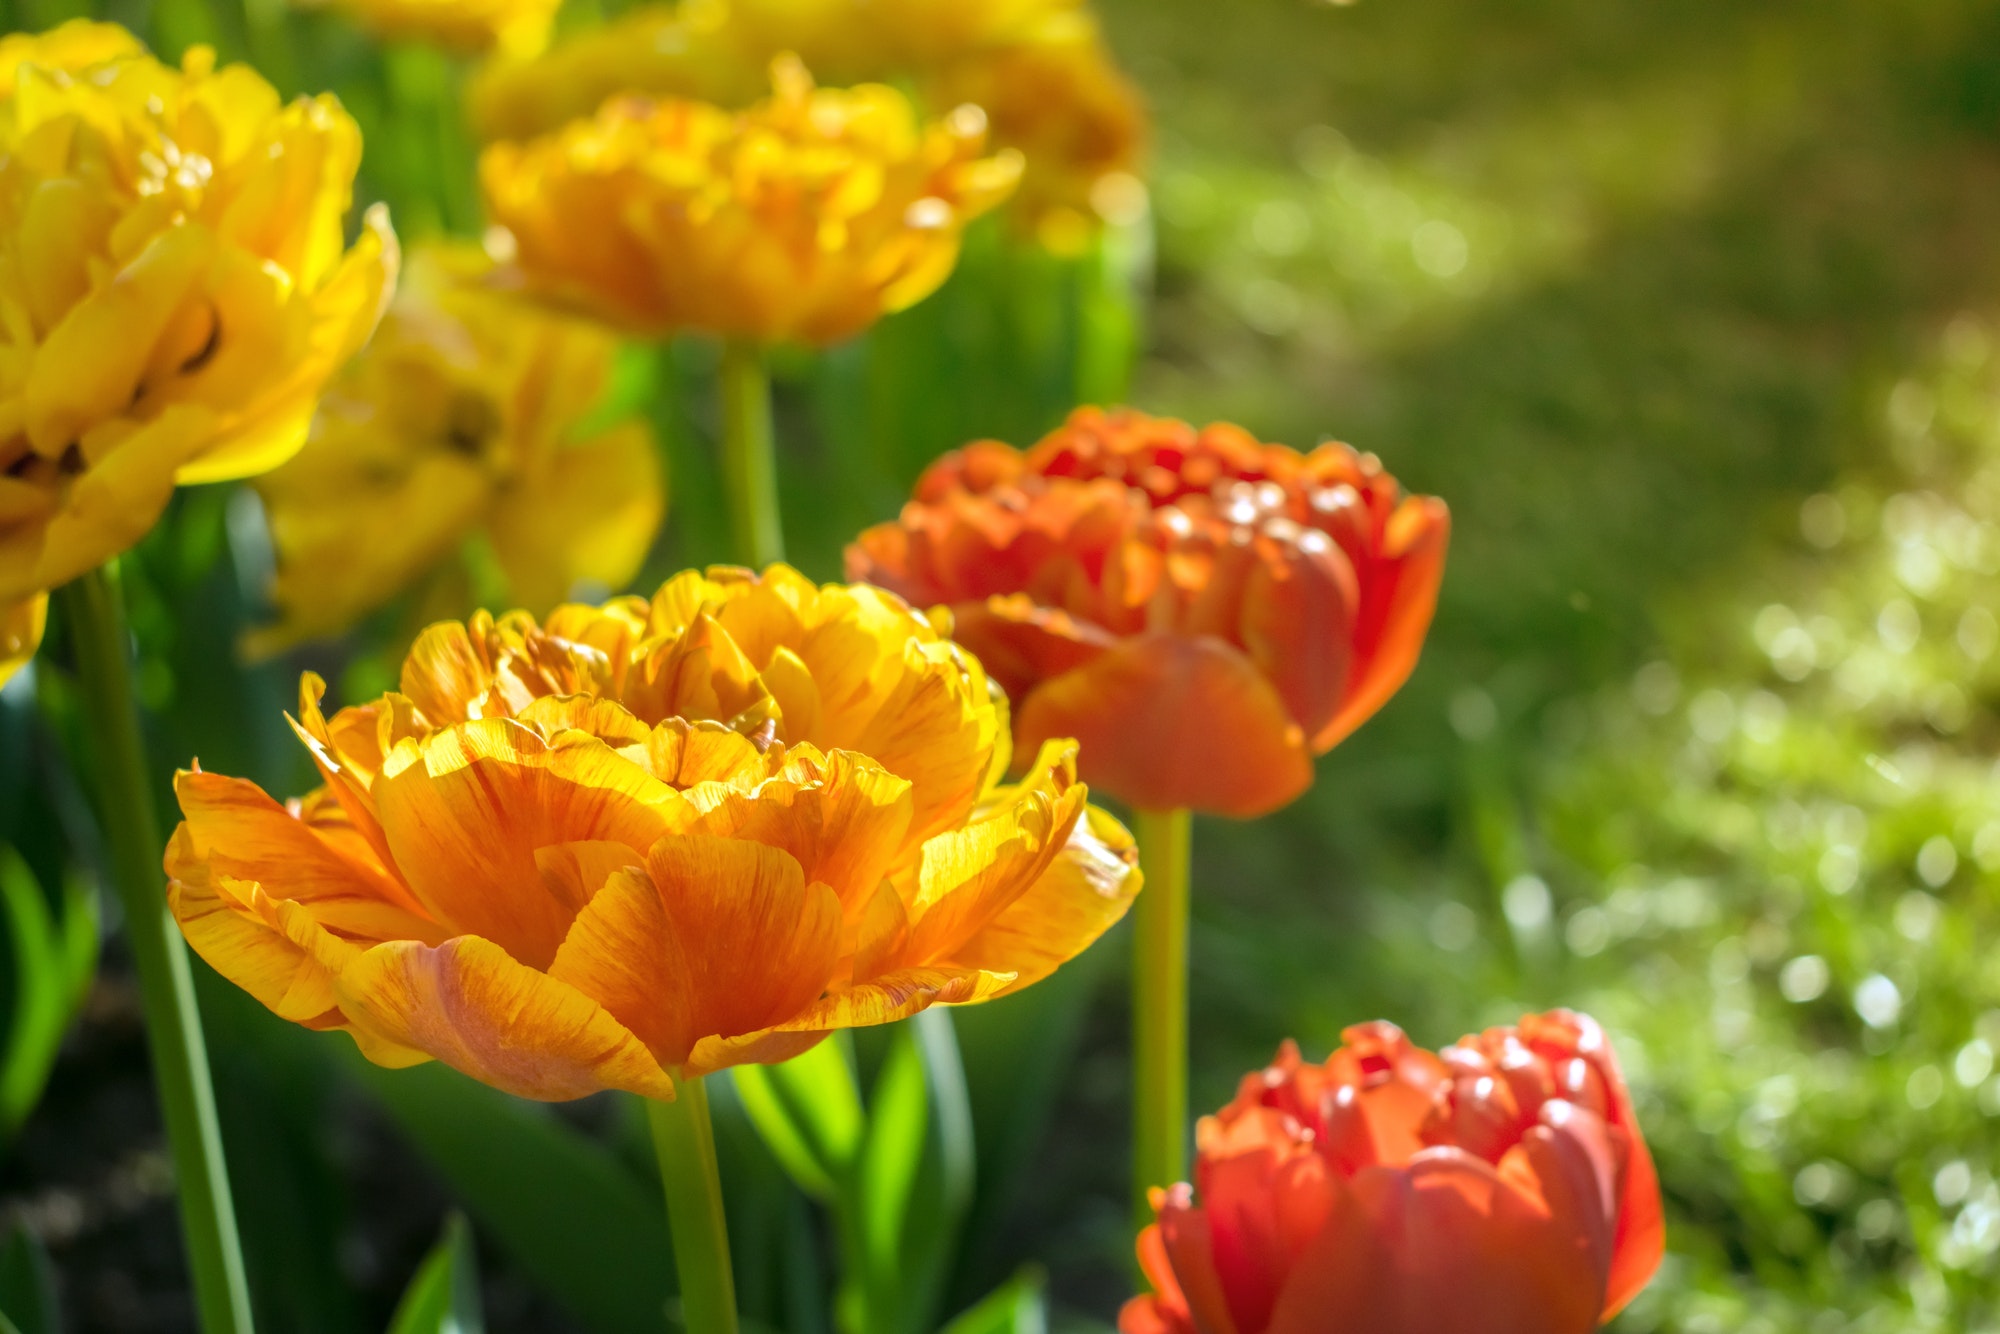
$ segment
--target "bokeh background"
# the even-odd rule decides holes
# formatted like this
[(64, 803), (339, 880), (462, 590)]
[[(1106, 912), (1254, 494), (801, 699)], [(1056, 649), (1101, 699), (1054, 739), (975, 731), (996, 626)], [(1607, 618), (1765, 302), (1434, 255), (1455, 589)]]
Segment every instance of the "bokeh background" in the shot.
[[(1077, 401), (1121, 392), (1150, 411), (1239, 421), (1268, 440), (1348, 439), (1454, 509), (1454, 545), (1436, 625), (1416, 678), (1379, 716), (1327, 758), (1308, 797), (1260, 823), (1197, 822), (1193, 1103), (1213, 1108), (1288, 1035), (1319, 1057), (1351, 1021), (1391, 1016), (1428, 1045), (1554, 1003), (1592, 1010), (1614, 1033), (1668, 1194), (1670, 1260), (1618, 1334), (2000, 1330), (2000, 963), (2000, 767), (2000, 4), (1984, 0), (1386, 0), (1100, 0), (1111, 41), (1154, 116), (1151, 216), (1087, 262), (1053, 260), (986, 222), (946, 290), (851, 345), (778, 365), (783, 480), (794, 559), (814, 576), (837, 577), (841, 542), (892, 510), (932, 455), (981, 434), (1027, 442)], [(473, 1218), (494, 1331), (644, 1329), (671, 1278), (642, 1127), (628, 1102), (608, 1096), (549, 1110), (510, 1101), (438, 1067), (384, 1073), (204, 976), (202, 994), (261, 1322), (272, 1331), (377, 1331), (450, 1207)], [(1036, 1265), (1060, 1329), (1103, 1329), (1127, 1293), (1125, 936), (1116, 934), (1045, 987), (959, 1017), (978, 1133), (979, 1187), (947, 1310)], [(192, 1328), (131, 976), (112, 936), (40, 1101), (0, 1069), (0, 1224), (35, 1230), (53, 1258), (70, 1329), (157, 1332)], [(192, 757), (284, 792), (308, 783), (281, 717), (302, 666), (325, 671), (344, 700), (379, 686), (402, 630), (393, 610), (351, 641), (246, 668), (233, 647), (260, 615), (269, 548), (247, 492), (193, 489), (125, 567), (160, 775)], [(278, 0), (105, 0), (166, 57), (199, 40), (256, 63), (286, 92), (336, 88), (368, 135), (362, 193), (391, 200), (404, 234), (477, 227), (447, 61), (413, 49), (381, 54), (331, 14), (294, 15)], [(94, 832), (59, 740), (76, 721), (58, 624), (43, 662), (0, 695), (0, 833), (36, 872), (7, 892), (6, 1030), (22, 1035), (24, 882), (55, 921), (86, 921)], [(825, 1231), (720, 1097), (744, 1308), (766, 1328), (824, 1329)], [(709, 436), (712, 349), (696, 343), (627, 357), (617, 391), (656, 419), (675, 494), (649, 580), (724, 550)], [(80, 11), (70, 0), (12, 0), (5, 25), (37, 29)], [(1087, 350), (1116, 344), (1136, 311), (1132, 380)]]

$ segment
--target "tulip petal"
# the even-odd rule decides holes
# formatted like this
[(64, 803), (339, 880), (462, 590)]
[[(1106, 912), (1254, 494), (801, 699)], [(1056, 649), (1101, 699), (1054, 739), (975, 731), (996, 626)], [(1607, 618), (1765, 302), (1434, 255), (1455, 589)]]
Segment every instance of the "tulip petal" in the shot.
[(518, 963), (499, 945), (475, 936), (459, 936), (433, 948), (407, 941), (382, 944), (360, 954), (335, 979), (342, 1009), (359, 1024), (400, 1045), (426, 1052), (476, 1079), (518, 1096), (545, 1101), (568, 1100), (613, 1087), (661, 1100), (674, 1097), (673, 1080), (638, 1039), (598, 1003), (566, 983)]
[(1017, 737), (1024, 750), (1056, 737), (1074, 737), (1080, 745), (1079, 765), (1085, 781), (1141, 809), (1189, 808), (1245, 818), (1273, 811), (1298, 796), (1311, 783), (1312, 767), (1301, 732), (1272, 687), (1242, 652), (1213, 637), (1184, 638), (1161, 635), (1125, 640), (1084, 667), (1044, 683), (1029, 695), (1018, 712)]
[(1043, 607), (1025, 595), (1017, 594), (952, 605), (955, 638), (974, 652), (987, 672), (1013, 699), (1025, 698), (1035, 684), (1087, 665), (1117, 641), (1110, 632), (1059, 609)]
[(32, 658), (39, 646), (44, 632), (48, 599), (46, 594), (37, 594), (0, 607), (0, 686), (4, 686), (11, 677)]
[(550, 971), (597, 999), (644, 1038), (667, 1067), (682, 1065), (701, 1038), (735, 1038), (793, 1018), (817, 1000), (832, 975), (840, 940), (840, 907), (827, 885), (806, 883), (796, 860), (777, 848), (702, 834), (664, 836), (651, 850), (643, 870), (614, 874), (574, 924)]
[(641, 853), (669, 830), (667, 810), (680, 800), (673, 791), (593, 737), (571, 730), (548, 742), (533, 730), (507, 718), (458, 723), (419, 740), (403, 740), (388, 758), (371, 791), (396, 865), (429, 912), (457, 932), (485, 936), (531, 967), (547, 967), (583, 902), (552, 897), (534, 856), (537, 848), (582, 841), (615, 841)]
[(867, 906), (883, 879), (904, 856), (913, 803), (910, 783), (849, 752), (836, 752), (820, 764), (796, 755), (776, 780), (760, 784), (753, 793), (732, 792), (691, 826), (704, 833), (752, 841), (784, 850), (799, 862), (807, 879), (831, 886), (847, 915), (856, 916)]
[(1123, 916), (1144, 883), (1134, 840), (1122, 824), (1097, 807), (1087, 806), (1073, 827), (1061, 852), (1029, 889), (951, 953), (952, 965), (1018, 974), (1011, 991), (1033, 984), (1081, 953)]
[(489, 520), (489, 534), (515, 604), (541, 614), (563, 601), (580, 582), (608, 589), (623, 587), (637, 573), (658, 527), (666, 503), (657, 454), (644, 426), (631, 421), (594, 438), (556, 449), (545, 473), (533, 485), (508, 492)]
[(1407, 499), (1389, 520), (1379, 553), (1360, 562), (1362, 597), (1354, 629), (1354, 658), (1358, 672), (1337, 712), (1312, 736), (1312, 751), (1323, 754), (1375, 713), (1406, 681), (1417, 663), (1436, 605), (1449, 537), (1449, 513), (1443, 501), (1421, 496)]
[(1064, 851), (1084, 809), (1087, 790), (1075, 780), (1075, 744), (1057, 740), (1044, 745), (1031, 773), (971, 825), (930, 839), (923, 847), (915, 894), (909, 902), (912, 929), (902, 957), (915, 965), (953, 959), (968, 942), (1032, 889)]
[(931, 1006), (977, 1003), (1003, 993), (1013, 983), (1012, 975), (939, 968), (907, 968), (831, 992), (793, 1018), (760, 1031), (732, 1038), (703, 1038), (683, 1068), (688, 1075), (702, 1075), (737, 1064), (781, 1062), (808, 1050), (836, 1030), (885, 1024), (907, 1017)]
[(1549, 1218), (1539, 1200), (1526, 1196), (1488, 1163), (1454, 1147), (1422, 1152), (1404, 1168), (1367, 1168), (1351, 1182), (1352, 1202), (1336, 1205), (1330, 1222), (1295, 1265), (1273, 1313), (1268, 1334), (1313, 1334), (1323, 1328), (1326, 1311), (1342, 1311), (1359, 1327), (1381, 1334), (1426, 1334), (1463, 1325), (1468, 1301), (1474, 1302), (1481, 1334), (1588, 1334), (1597, 1328), (1602, 1296), (1601, 1274)]
[[(198, 771), (177, 773), (174, 787), (183, 812), (189, 854), (209, 862), (216, 874), (259, 884), (268, 896), (302, 903), (323, 926), (347, 938), (376, 942), (401, 938), (440, 942), (448, 933), (430, 917), (402, 883), (371, 860), (357, 856), (358, 847), (344, 853), (249, 781)], [(169, 874), (186, 860), (170, 857)]]

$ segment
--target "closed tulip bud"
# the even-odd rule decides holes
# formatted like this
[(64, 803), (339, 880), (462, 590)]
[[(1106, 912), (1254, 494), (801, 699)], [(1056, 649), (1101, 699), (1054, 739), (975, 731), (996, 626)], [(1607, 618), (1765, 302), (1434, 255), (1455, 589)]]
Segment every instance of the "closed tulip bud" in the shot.
[(1029, 748), (1048, 735), (1077, 737), (1087, 780), (1137, 807), (1255, 816), (1289, 803), (1312, 782), (1312, 761), (1376, 712), (1413, 670), (1435, 606), (1450, 525), (1442, 501), (1405, 494), (1374, 457), (1333, 443), (1305, 455), (1224, 424), (1201, 429), (1124, 410), (1083, 409), (1028, 452), (986, 441), (942, 458), (925, 473), (899, 519), (867, 530), (847, 551), (847, 573), (954, 612), (957, 633), (1017, 701), (1017, 743)]
[(1378, 1022), (1347, 1030), (1344, 1046), (1316, 1067), (1288, 1043), (1271, 1069), (1246, 1077), (1235, 1101), (1199, 1126), (1196, 1183), (1154, 1192), (1159, 1221), (1140, 1238), (1139, 1255), (1154, 1294), (1129, 1301), (1120, 1316), (1120, 1334), (1587, 1334), (1622, 1309), (1648, 1281), (1661, 1259), (1664, 1233), (1657, 1177), (1614, 1055), (1601, 1029), (1586, 1016), (1558, 1010), (1471, 1037), (1435, 1055), (1418, 1049), (1393, 1025)]

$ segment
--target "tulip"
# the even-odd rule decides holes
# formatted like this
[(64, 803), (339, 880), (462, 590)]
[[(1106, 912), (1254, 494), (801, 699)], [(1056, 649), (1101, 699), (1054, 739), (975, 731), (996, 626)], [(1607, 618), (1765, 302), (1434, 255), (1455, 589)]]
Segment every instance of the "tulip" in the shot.
[(972, 101), (992, 115), (995, 143), (1027, 153), (1026, 176), (1017, 211), (1043, 239), (1088, 225), (1102, 199), (1101, 181), (1131, 182), (1145, 139), (1144, 114), (1137, 92), (1117, 68), (1094, 18), (1079, 0), (728, 0), (704, 5), (641, 5), (604, 26), (572, 36), (536, 59), (495, 62), (476, 76), (469, 94), (474, 124), (487, 139), (527, 139), (593, 113), (606, 99), (625, 92), (688, 98), (744, 107), (762, 93), (764, 71), (775, 56), (794, 52), (817, 76), (835, 83), (890, 82), (916, 89), (924, 104), (939, 113)]
[(1398, 1028), (1381, 1022), (1354, 1027), (1323, 1066), (1307, 1065), (1288, 1042), (1271, 1068), (1247, 1077), (1232, 1104), (1199, 1124), (1196, 1183), (1154, 1192), (1158, 1222), (1140, 1237), (1139, 1256), (1154, 1293), (1129, 1301), (1119, 1319), (1122, 1334), (1587, 1334), (1622, 1309), (1647, 1283), (1662, 1257), (1664, 1235), (1657, 1177), (1611, 1046), (1594, 1020), (1556, 1010), (1466, 1039), (1436, 1055), (1414, 1048)]
[(1434, 608), (1449, 524), (1441, 501), (1404, 495), (1376, 458), (1333, 443), (1304, 455), (1223, 424), (1197, 430), (1181, 422), (1087, 407), (1024, 454), (1000, 442), (978, 442), (931, 465), (898, 520), (867, 530), (847, 551), (848, 574), (952, 611), (957, 632), (1017, 702), (1017, 745), (1056, 734), (1077, 738), (1086, 780), (1136, 807), (1138, 840), (1154, 886), (1136, 913), (1134, 976), (1134, 1212), (1148, 1216), (1146, 1189), (1185, 1174), (1190, 811), (1250, 817), (1284, 806), (1311, 783), (1313, 758), (1346, 736), (1388, 698), (1412, 670)]
[(207, 48), (191, 48), (178, 69), (154, 61), (122, 28), (76, 21), (47, 34), (0, 38), (0, 310), (7, 312), (12, 351), (0, 364), (0, 609), (11, 634), (38, 626), (46, 591), (90, 571), (136, 542), (158, 518), (176, 485), (248, 477), (281, 463), (303, 444), (320, 387), (372, 332), (395, 271), (395, 243), (384, 212), (371, 209), (358, 243), (346, 249), (342, 227), (361, 146), (355, 125), (331, 96), (281, 103), (274, 89), (245, 65), (217, 69)]
[(1053, 734), (1077, 737), (1083, 775), (1095, 786), (1146, 810), (1183, 808), (1241, 817), (1261, 815), (1296, 798), (1312, 781), (1312, 760), (1352, 732), (1393, 694), (1413, 669), (1435, 605), (1449, 529), (1442, 501), (1405, 495), (1375, 457), (1332, 443), (1304, 455), (1223, 424), (1197, 430), (1177, 421), (1085, 408), (1025, 454), (998, 442), (975, 443), (932, 464), (899, 519), (868, 530), (847, 550), (848, 575), (892, 589), (917, 604), (951, 606), (959, 635), (1017, 701), (1017, 743), (1027, 748)]
[[(427, 41), (450, 50), (472, 54), (494, 53), (507, 58), (530, 58), (544, 49), (561, 0), (334, 0), (338, 7), (363, 28), (382, 38)], [(326, 0), (301, 0), (308, 3), (322, 3)]]
[(835, 342), (928, 295), (950, 274), (965, 224), (1007, 196), (1021, 173), (1018, 153), (984, 156), (985, 116), (972, 107), (923, 125), (903, 94), (883, 85), (820, 90), (796, 58), (773, 63), (774, 96), (740, 114), (697, 102), (615, 97), (592, 118), (526, 144), (492, 144), (481, 157), (481, 178), (493, 219), (510, 234), (517, 270), (530, 291), (634, 332), (652, 335), (690, 329), (759, 342)]
[(665, 493), (649, 431), (634, 420), (579, 434), (609, 383), (617, 340), (594, 325), (549, 313), (486, 287), (487, 261), (470, 247), (432, 244), (413, 251), (397, 295), (374, 339), (329, 389), (303, 452), (257, 482), (276, 553), (278, 623), (252, 636), (253, 651), (265, 653), (306, 638), (335, 636), (412, 585), (432, 590), (418, 601), (467, 605), (460, 551), (476, 535), (489, 550), (508, 599), (538, 615), (549, 612), (579, 585), (620, 588), (637, 573), (659, 525)]
[(1008, 750), (1004, 707), (975, 660), (897, 599), (866, 587), (815, 586), (785, 567), (757, 576), (727, 568), (676, 576), (652, 598), (560, 608), (542, 624), (520, 612), (432, 626), (409, 652), (398, 691), (325, 717), (317, 678), (305, 677), (296, 727), (325, 785), (284, 806), (247, 782), (193, 768), (176, 780), (184, 820), (169, 846), (170, 905), (195, 951), (278, 1014), (311, 1028), (347, 1030), (370, 1060), (394, 1067), (434, 1058), (524, 1098), (567, 1099), (610, 1087), (671, 1099), (676, 1082), (739, 1063), (784, 1061), (840, 1028), (892, 1021), (932, 1005), (986, 1001), (1044, 977), (1121, 917), (1139, 883), (1129, 835), (1087, 804), (1067, 741), (1046, 745), (1018, 784), (999, 785)]

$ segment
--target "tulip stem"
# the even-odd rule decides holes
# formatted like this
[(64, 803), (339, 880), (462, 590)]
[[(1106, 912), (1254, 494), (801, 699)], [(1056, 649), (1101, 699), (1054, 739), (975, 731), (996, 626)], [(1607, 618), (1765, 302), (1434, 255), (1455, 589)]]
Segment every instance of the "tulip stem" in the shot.
[(108, 844), (111, 877), (123, 905), (126, 933), (137, 971), (153, 1073), (173, 1161), (184, 1236), (200, 1322), (204, 1334), (249, 1334), (252, 1328), (249, 1296), (206, 1051), (186, 946), (164, 903), (161, 842), (135, 702), (124, 607), (114, 573), (106, 566), (64, 585), (57, 596), (74, 650), (82, 693), (80, 717), (88, 759), (99, 789), (101, 831)]
[(719, 373), (723, 424), (723, 469), (737, 559), (758, 570), (784, 559), (784, 543), (778, 495), (769, 375), (761, 346), (748, 340), (732, 339), (724, 341)]
[(736, 1334), (738, 1324), (734, 1283), (714, 1136), (705, 1082), (699, 1077), (678, 1080), (676, 1101), (648, 1101), (648, 1114), (662, 1178), (675, 1257), (684, 1326), (692, 1334)]
[(1164, 811), (1136, 811), (1134, 822), (1145, 885), (1135, 904), (1133, 990), (1134, 1208), (1140, 1226), (1153, 1221), (1147, 1190), (1185, 1181), (1188, 1096), (1188, 952), (1190, 913), (1191, 813), (1182, 808)]

